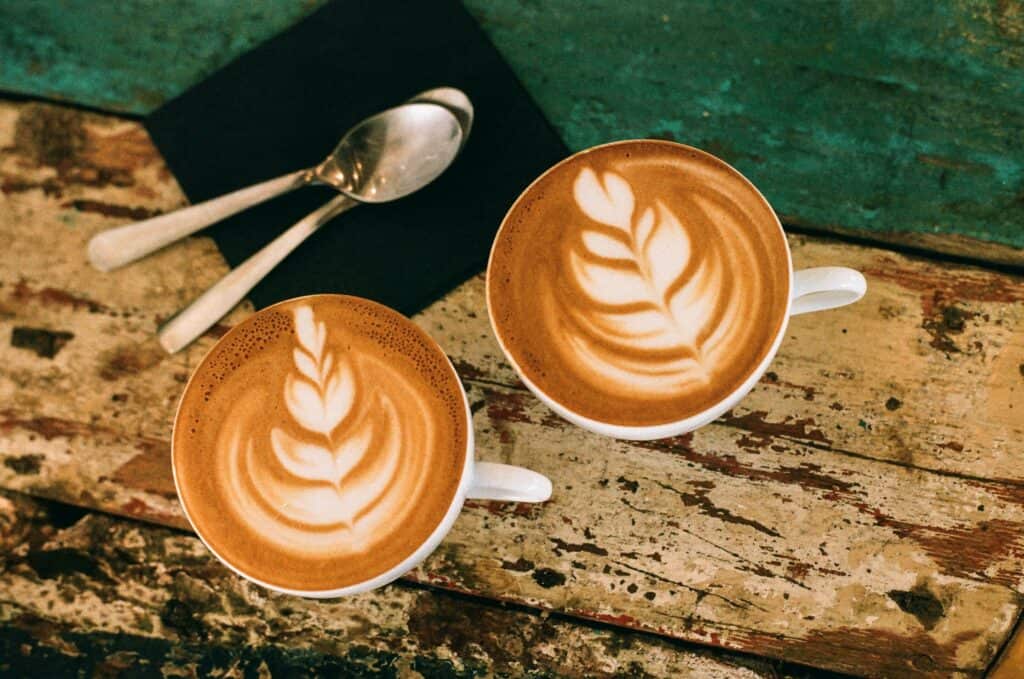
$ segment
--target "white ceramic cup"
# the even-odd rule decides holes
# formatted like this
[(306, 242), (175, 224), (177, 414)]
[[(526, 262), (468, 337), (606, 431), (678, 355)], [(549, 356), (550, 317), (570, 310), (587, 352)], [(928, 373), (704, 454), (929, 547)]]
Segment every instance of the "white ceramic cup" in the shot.
[[(790, 277), (790, 293), (784, 318), (767, 354), (761, 362), (740, 386), (716, 403), (700, 412), (684, 419), (651, 426), (631, 426), (608, 423), (586, 417), (570, 409), (543, 391), (526, 376), (511, 354), (496, 323), (490, 301), (490, 260), (488, 268), (486, 299), (492, 330), (505, 356), (525, 385), (550, 409), (568, 421), (590, 431), (619, 439), (632, 440), (650, 440), (670, 437), (691, 431), (711, 422), (736, 405), (756, 384), (767, 369), (776, 354), (788, 327), (788, 319), (794, 315), (830, 309), (851, 304), (862, 298), (866, 291), (866, 280), (860, 272), (846, 267), (819, 267), (794, 271), (790, 249), (781, 224), (768, 202), (753, 184), (744, 177), (748, 185), (761, 199), (772, 215), (785, 249)], [(491, 261), (504, 228), (517, 203), (529, 194), (541, 175), (519, 197), (506, 214), (493, 243), (490, 256)], [(592, 150), (586, 149), (560, 162), (548, 170), (545, 174), (576, 156)], [(646, 140), (623, 140), (604, 145), (627, 144)], [(740, 177), (744, 176), (729, 165)], [(684, 148), (693, 148), (678, 144)]]
[[(467, 421), (466, 448), (461, 476), (456, 491), (444, 516), (426, 540), (405, 559), (388, 570), (370, 579), (346, 586), (327, 590), (296, 590), (273, 585), (250, 575), (216, 551), (204, 536), (202, 527), (196, 523), (188, 513), (172, 453), (172, 469), (180, 506), (188, 521), (204, 545), (226, 566), (237, 574), (258, 585), (277, 592), (309, 598), (332, 598), (362, 593), (388, 584), (414, 568), (429, 556), (448, 534), (467, 499), (525, 502), (544, 502), (551, 497), (552, 483), (545, 476), (527, 469), (506, 464), (475, 461), (473, 424), (467, 396), (462, 389), (462, 398)], [(174, 439), (179, 427), (180, 401), (172, 433), (172, 452), (174, 449)], [(455, 379), (460, 379), (449, 361), (449, 366)], [(283, 304), (296, 300), (286, 300)]]

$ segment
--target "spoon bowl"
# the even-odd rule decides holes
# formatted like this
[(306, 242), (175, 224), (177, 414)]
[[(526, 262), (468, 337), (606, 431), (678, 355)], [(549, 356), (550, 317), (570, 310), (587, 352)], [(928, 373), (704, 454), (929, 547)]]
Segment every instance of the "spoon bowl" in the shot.
[(453, 87), (439, 87), (422, 92), (410, 99), (408, 103), (424, 102), (437, 104), (445, 107), (458, 119), (462, 132), (462, 145), (464, 146), (469, 137), (474, 118), (474, 108), (468, 96), (462, 91)]
[(463, 139), (462, 127), (453, 113), (441, 105), (426, 102), (404, 104), (366, 119), (347, 132), (329, 157), (312, 171), (316, 179), (362, 203), (382, 203), (405, 197), (433, 181), (449, 166), (459, 152)]
[[(454, 109), (445, 104), (421, 99), (388, 110), (367, 119), (352, 128), (323, 163), (305, 172), (296, 180), (304, 184), (318, 180), (335, 188), (342, 193), (298, 222), (225, 276), (160, 328), (157, 334), (159, 343), (170, 354), (189, 344), (229, 311), (268, 273), (295, 248), (333, 217), (361, 203), (382, 203), (405, 197), (435, 180), (455, 159), (464, 141), (464, 132), (472, 121), (472, 107)], [(447, 92), (441, 98), (457, 99)]]
[[(331, 154), (318, 166), (294, 172), (170, 213), (103, 231), (89, 241), (87, 252), (90, 263), (100, 271), (109, 271), (123, 266), (236, 213), (281, 194), (314, 183), (324, 183), (361, 202), (378, 203), (406, 195), (432, 180), (449, 164), (467, 138), (474, 111), (467, 97), (458, 89), (443, 87), (421, 93), (408, 103), (370, 117), (351, 128)], [(412, 157), (423, 157), (423, 163), (406, 163)]]

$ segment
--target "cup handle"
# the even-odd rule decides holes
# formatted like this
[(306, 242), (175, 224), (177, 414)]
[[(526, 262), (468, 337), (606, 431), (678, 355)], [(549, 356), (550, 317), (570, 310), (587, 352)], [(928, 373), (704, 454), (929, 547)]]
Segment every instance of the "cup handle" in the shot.
[(552, 493), (552, 485), (549, 479), (539, 473), (520, 467), (498, 463), (476, 462), (473, 479), (466, 497), (470, 499), (528, 502), (543, 502), (549, 499)]
[(867, 287), (865, 278), (860, 272), (846, 267), (818, 267), (795, 271), (793, 279), (793, 294), (790, 314), (794, 315), (830, 309), (854, 303), (864, 296)]

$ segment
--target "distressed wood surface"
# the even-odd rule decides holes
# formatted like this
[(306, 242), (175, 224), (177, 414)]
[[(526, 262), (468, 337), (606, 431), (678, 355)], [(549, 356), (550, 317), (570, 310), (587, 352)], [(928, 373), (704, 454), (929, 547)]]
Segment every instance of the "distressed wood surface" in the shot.
[(1024, 635), (1021, 630), (1021, 620), (1018, 620), (1017, 628), (987, 675), (987, 679), (1024, 679)]
[(398, 585), (355, 597), (321, 602), (271, 594), (229, 575), (194, 537), (170, 530), (36, 501), (9, 493), (0, 497), (0, 676), (37, 676), (44, 663), (49, 676), (254, 676), (269, 671), (272, 676), (416, 677), (549, 676), (566, 677), (661, 676), (728, 679), (807, 675), (807, 669), (683, 645), (660, 637), (603, 626), (583, 626), (566, 619), (426, 589)]
[[(466, 0), (465, 4), (502, 53), (570, 147), (576, 149), (619, 138), (653, 136), (672, 138), (702, 147), (730, 161), (754, 180), (791, 227), (812, 232), (837, 232), (1024, 267), (1024, 99), (1024, 5), (1018, 0), (946, 0), (934, 3), (786, 2), (723, 3), (712, 0), (649, 0), (640, 4), (593, 0), (583, 11), (571, 0)], [(25, 0), (0, 4), (0, 88), (140, 113), (149, 111), (321, 4), (323, 0), (264, 0), (243, 5), (187, 0), (170, 5), (134, 0), (107, 7), (84, 1)]]
[[(550, 476), (556, 488), (552, 501), (542, 506), (471, 502), (438, 552), (409, 577), (429, 585), (677, 638), (866, 675), (979, 676), (994, 658), (1020, 610), (1024, 553), (1021, 418), (1014, 410), (1024, 381), (1024, 283), (1013, 276), (937, 263), (815, 238), (792, 238), (797, 264), (848, 263), (867, 271), (870, 293), (862, 303), (837, 312), (795, 318), (776, 363), (740, 409), (691, 435), (638, 445), (592, 436), (559, 420), (520, 387), (490, 336), (479, 277), (468, 282), (416, 318), (448, 349), (470, 392), (480, 458), (526, 465)], [(0, 485), (172, 526), (184, 526), (170, 478), (168, 442), (173, 406), (190, 368), (215, 339), (216, 331), (181, 356), (165, 357), (150, 339), (157, 322), (221, 273), (223, 264), (209, 242), (197, 238), (114, 275), (94, 273), (84, 261), (84, 242), (98, 229), (179, 204), (182, 199), (140, 129), (129, 123), (45, 106), (0, 104), (0, 171), (4, 190), (0, 232), (13, 246), (0, 254), (0, 333), (11, 333), (0, 355)]]

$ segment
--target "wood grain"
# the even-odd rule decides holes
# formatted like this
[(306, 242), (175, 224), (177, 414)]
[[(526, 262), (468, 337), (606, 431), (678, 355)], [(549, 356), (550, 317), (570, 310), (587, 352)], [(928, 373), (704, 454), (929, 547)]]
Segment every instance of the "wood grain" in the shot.
[(801, 668), (690, 647), (663, 638), (601, 626), (582, 626), (566, 619), (419, 588), (394, 586), (356, 597), (320, 602), (270, 594), (227, 574), (194, 536), (102, 515), (68, 516), (67, 509), (13, 494), (0, 494), (0, 592), (0, 675), (32, 676), (45, 666), (49, 676), (195, 676), (252, 676), (268, 671), (274, 676), (421, 677), (547, 676), (564, 677), (660, 676), (729, 679), (806, 675)]
[[(1019, 278), (815, 238), (793, 237), (797, 264), (848, 263), (867, 272), (870, 291), (864, 302), (840, 311), (795, 318), (772, 370), (739, 409), (693, 434), (650, 444), (633, 444), (592, 436), (559, 420), (522, 389), (489, 335), (480, 277), (469, 281), (416, 318), (449, 351), (469, 390), (481, 459), (525, 465), (548, 475), (556, 486), (552, 501), (542, 506), (470, 502), (445, 544), (409, 579), (458, 592), (841, 671), (872, 675), (979, 676), (994, 658), (1020, 611), (1024, 557), (1021, 418), (1014, 410), (1024, 381), (1024, 286)], [(190, 367), (215, 337), (172, 359), (154, 350), (150, 337), (158, 321), (224, 270), (210, 242), (197, 238), (111, 276), (89, 271), (82, 247), (92, 232), (127, 219), (80, 209), (94, 203), (160, 211), (181, 202), (155, 153), (131, 124), (44, 106), (0, 105), (0, 173), (15, 190), (4, 192), (0, 234), (16, 246), (0, 254), (0, 337), (19, 326), (72, 334), (51, 357), (25, 346), (0, 345), (0, 486), (174, 526), (184, 526), (170, 480), (167, 445), (173, 406)], [(88, 172), (105, 177), (107, 159), (130, 157), (118, 185), (74, 183), (62, 178)], [(70, 130), (58, 154), (38, 150), (58, 130)], [(50, 120), (50, 134), (25, 135), (25, 126), (46, 129), (39, 121)]]
[[(750, 395), (718, 424), (756, 433), (745, 440), (745, 448), (754, 452), (767, 448), (775, 436), (846, 454), (886, 461), (897, 465), (975, 477), (1024, 481), (1024, 372), (1024, 278), (803, 236), (789, 236), (796, 268), (842, 264), (865, 272), (869, 291), (861, 302), (842, 309), (793, 317), (779, 353), (766, 375)], [(520, 385), (490, 334), (481, 280), (471, 281), (422, 314), (419, 320), (443, 345), (466, 377), (515, 388)]]
[(1021, 633), (1021, 624), (1018, 620), (1018, 626), (988, 674), (986, 675), (987, 679), (1021, 679), (1024, 675), (1024, 637)]

